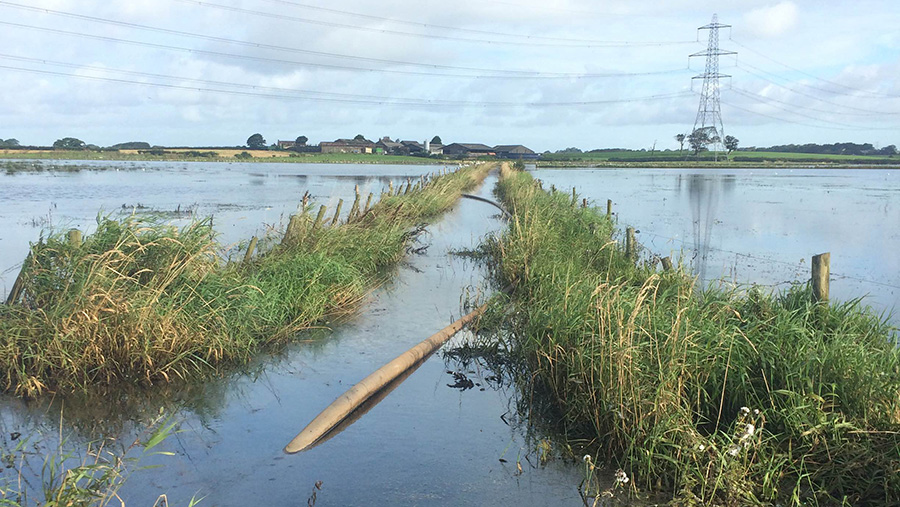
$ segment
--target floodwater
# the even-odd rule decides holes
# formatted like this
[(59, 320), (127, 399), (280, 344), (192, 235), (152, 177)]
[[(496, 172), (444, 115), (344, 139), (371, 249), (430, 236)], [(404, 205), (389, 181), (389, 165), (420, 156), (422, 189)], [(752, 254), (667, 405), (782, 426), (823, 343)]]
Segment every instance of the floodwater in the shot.
[(159, 216), (185, 225), (193, 217), (212, 217), (221, 244), (227, 249), (255, 235), (261, 237), (269, 232), (283, 229), (292, 213), (296, 213), (305, 192), (309, 192), (313, 203), (327, 205), (331, 216), (340, 199), (344, 200), (342, 215), (349, 212), (358, 186), (363, 199), (372, 191), (376, 200), (392, 181), (394, 185), (450, 167), (433, 165), (421, 166), (393, 165), (263, 163), (60, 161), (17, 162), (13, 165), (33, 164), (36, 168), (52, 166), (55, 170), (16, 172), (4, 172), (0, 161), (0, 266), (0, 297), (5, 297), (13, 283), (31, 242), (36, 242), (48, 229), (63, 230), (78, 228), (87, 234), (95, 230), (98, 214), (120, 216), (133, 213), (144, 216)]
[[(134, 471), (119, 493), (128, 505), (150, 505), (163, 493), (171, 505), (187, 505), (191, 498), (203, 498), (201, 505), (574, 505), (583, 505), (577, 490), (581, 477), (581, 464), (557, 458), (542, 466), (536, 448), (541, 437), (518, 416), (516, 388), (494, 380), (491, 371), (476, 367), (460, 368), (436, 354), (364, 416), (335, 437), (301, 454), (285, 455), (281, 449), (330, 402), (372, 371), (459, 317), (467, 295), (484, 297), (484, 268), (449, 252), (474, 247), (484, 235), (503, 226), (496, 209), (485, 203), (465, 199), (417, 240), (428, 247), (422, 254), (412, 254), (398, 267), (392, 281), (376, 291), (355, 316), (328, 329), (300, 335), (302, 342), (262, 357), (243, 371), (180, 387), (117, 393), (97, 399), (55, 399), (29, 403), (7, 398), (0, 405), (0, 440), (7, 450), (16, 445), (9, 436), (14, 432), (30, 435), (35, 444), (28, 461), (34, 474), (39, 474), (43, 454), (55, 450), (61, 428), (66, 448), (82, 454), (87, 442), (103, 434), (127, 444), (159, 410), (173, 414), (179, 431), (155, 449), (175, 454), (144, 457), (136, 467), (158, 464), (162, 467)], [(247, 168), (234, 177), (233, 187), (220, 190), (233, 198), (246, 191), (241, 185), (253, 172), (270, 170), (268, 164)], [(316, 176), (332, 193), (352, 193), (357, 180), (351, 178), (345, 187), (321, 174)], [(475, 383), (471, 390), (449, 388), (457, 379), (450, 372), (460, 372)], [(273, 202), (285, 178), (275, 178), (268, 192), (257, 193)], [(479, 192), (488, 198), (496, 180), (491, 175)], [(356, 166), (356, 171), (387, 172), (392, 168)], [(291, 185), (289, 195), (301, 196), (305, 188)], [(434, 168), (403, 168), (398, 170), (428, 172)], [(181, 202), (201, 200), (185, 192)], [(171, 169), (159, 169), (161, 179), (169, 176)], [(216, 219), (221, 226), (231, 225), (226, 219)], [(204, 172), (222, 172), (215, 168), (204, 168)], [(166, 207), (179, 200), (173, 195)], [(229, 202), (224, 195), (214, 202)]]
[(652, 254), (680, 259), (706, 284), (720, 280), (741, 286), (755, 284), (776, 291), (810, 279), (810, 257), (823, 252), (831, 252), (831, 300), (848, 301), (860, 297), (879, 314), (900, 309), (900, 170), (894, 169), (544, 169), (532, 171), (536, 178), (563, 191), (571, 192), (573, 186), (594, 205), (604, 209), (609, 198), (620, 228), (635, 226), (639, 242)]

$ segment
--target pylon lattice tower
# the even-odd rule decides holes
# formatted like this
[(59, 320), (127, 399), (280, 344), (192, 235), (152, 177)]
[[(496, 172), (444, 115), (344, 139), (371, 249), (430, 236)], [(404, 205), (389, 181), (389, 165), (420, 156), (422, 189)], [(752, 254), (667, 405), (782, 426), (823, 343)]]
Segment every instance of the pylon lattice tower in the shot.
[(719, 28), (731, 28), (731, 25), (718, 23), (717, 14), (713, 14), (711, 23), (698, 28), (698, 30), (709, 30), (708, 46), (706, 50), (692, 54), (689, 57), (706, 56), (705, 70), (703, 74), (693, 77), (692, 80), (699, 79), (703, 80), (701, 95), (698, 111), (692, 131), (704, 130), (718, 151), (718, 146), (724, 142), (724, 127), (721, 115), (719, 78), (728, 78), (732, 76), (719, 73), (719, 56), (737, 54), (733, 51), (719, 49)]

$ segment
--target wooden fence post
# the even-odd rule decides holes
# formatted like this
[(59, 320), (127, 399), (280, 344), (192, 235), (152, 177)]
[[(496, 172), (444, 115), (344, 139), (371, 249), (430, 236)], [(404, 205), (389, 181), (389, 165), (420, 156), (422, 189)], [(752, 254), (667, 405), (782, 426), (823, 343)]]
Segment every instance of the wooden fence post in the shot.
[(626, 256), (633, 261), (636, 260), (636, 246), (635, 229), (632, 227), (628, 227), (626, 230)]
[(321, 225), (324, 219), (327, 208), (325, 205), (321, 205), (318, 212), (317, 216), (312, 228), (313, 231), (317, 230)]
[(335, 226), (339, 220), (340, 216), (341, 209), (343, 204), (343, 199), (339, 199), (339, 201), (336, 208), (334, 216), (331, 222), (331, 226)]
[(67, 238), (69, 243), (72, 247), (79, 248), (82, 244), (82, 234), (80, 230), (76, 229), (70, 229), (67, 234)]
[(607, 201), (607, 213), (606, 211), (607, 218), (610, 218), (612, 213), (612, 201), (613, 200), (609, 199)]
[(661, 259), (663, 270), (667, 272), (672, 271), (673, 267), (673, 266), (670, 256), (669, 258), (668, 256)]
[(811, 269), (812, 271), (812, 296), (814, 302), (827, 302), (829, 298), (830, 262), (830, 252), (819, 254), (812, 257)]
[[(243, 260), (244, 263), (248, 263), (251, 259), (254, 251), (257, 245), (258, 239), (256, 236), (253, 236), (248, 247)], [(290, 224), (289, 227), (290, 230)], [(292, 219), (293, 221), (293, 216)]]

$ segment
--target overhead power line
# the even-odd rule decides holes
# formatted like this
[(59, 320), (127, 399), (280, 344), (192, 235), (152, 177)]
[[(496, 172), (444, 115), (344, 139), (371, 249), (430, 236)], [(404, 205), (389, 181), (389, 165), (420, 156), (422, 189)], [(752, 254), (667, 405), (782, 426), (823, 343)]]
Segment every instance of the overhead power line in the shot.
[[(802, 122), (768, 114), (762, 113), (745, 108), (723, 100), (721, 103), (738, 110), (758, 116), (775, 120), (781, 122), (794, 124), (808, 127), (832, 130), (851, 131), (895, 130), (897, 130), (897, 127), (886, 127), (854, 126), (830, 122), (826, 122), (835, 125), (843, 125), (841, 126), (836, 126), (820, 125)], [(783, 111), (801, 116), (817, 121), (826, 121), (820, 119), (799, 113), (782, 109)]]
[[(282, 93), (264, 93), (254, 90), (247, 91), (165, 83), (160, 83), (118, 78), (69, 73), (6, 65), (0, 65), (0, 69), (89, 80), (191, 91), (215, 93), (271, 99), (288, 100), (305, 100), (380, 105), (392, 105), (438, 107), (553, 107), (592, 106), (660, 100), (689, 96), (691, 92), (684, 92), (620, 99), (546, 102), (502, 102), (454, 101), (438, 99), (419, 99), (347, 94), (301, 90), (279, 89), (268, 87), (255, 87), (251, 85), (237, 85), (243, 88), (277, 90)], [(162, 75), (150, 75), (143, 73), (93, 67), (92, 70), (114, 72), (132, 75), (152, 76), (159, 79), (193, 82), (210, 85), (215, 84), (232, 87), (236, 85), (226, 83)]]
[(785, 105), (791, 107), (816, 112), (846, 116), (865, 116), (870, 117), (900, 115), (900, 112), (852, 112), (838, 111), (831, 109), (822, 109), (796, 104), (766, 96), (747, 90), (731, 86), (729, 90), (746, 97), (757, 101), (772, 102)]
[[(738, 68), (759, 79), (789, 92), (815, 100), (820, 102), (838, 107), (863, 113), (880, 114), (883, 112), (870, 109), (861, 108), (839, 103), (825, 99), (819, 96), (804, 92), (792, 87), (781, 84), (766, 77), (766, 75), (773, 76), (780, 79), (780, 76), (775, 75), (753, 66), (745, 63), (738, 63)], [(840, 96), (856, 99), (860, 97), (846, 95)], [(872, 101), (872, 98), (867, 99)], [(787, 81), (787, 79), (781, 78)]]
[(380, 28), (325, 21), (287, 15), (282, 13), (272, 13), (224, 5), (198, 0), (176, 0), (181, 2), (200, 6), (248, 15), (334, 28), (340, 28), (374, 33), (417, 38), (497, 45), (526, 46), (539, 46), (555, 48), (587, 48), (620, 47), (659, 46), (679, 44), (692, 44), (696, 41), (657, 41), (639, 42), (617, 41), (605, 41), (547, 42), (541, 42), (537, 40), (510, 41), (491, 39), (458, 37), (446, 35), (427, 34)]
[[(310, 10), (383, 22), (398, 24), (426, 29), (432, 29), (491, 36), (496, 36), (523, 39), (527, 41), (538, 41), (561, 42), (583, 44), (598, 44), (607, 45), (611, 44), (634, 45), (643, 43), (648, 44), (662, 44), (666, 43), (677, 44), (686, 44), (692, 41), (655, 42), (649, 41), (644, 42), (638, 41), (607, 41), (592, 39), (586, 39), (559, 37), (551, 37), (538, 35), (522, 34), (492, 30), (484, 30), (413, 21), (385, 17), (301, 3), (289, 0), (258, 0), (274, 4), (285, 5)], [(199, 3), (193, 1), (189, 3)]]
[[(343, 58), (367, 62), (436, 69), (456, 69), (465, 73), (432, 72), (373, 67), (356, 67), (343, 65), (246, 55), (133, 40), (113, 37), (10, 22), (0, 20), (0, 25), (4, 25), (62, 35), (180, 52), (218, 57), (287, 65), (312, 67), (355, 72), (479, 79), (502, 79), (506, 80), (519, 79), (590, 79), (670, 74), (684, 72), (687, 68), (637, 73), (551, 73), (535, 71), (486, 69), (377, 59), (277, 46), (269, 46), (261, 44), (207, 36), (178, 31), (178, 35), (229, 43), (259, 49), (272, 49), (289, 52), (336, 58)], [(487, 74), (476, 74), (467, 72), (483, 72)], [(149, 30), (157, 30), (151, 27), (143, 27)], [(172, 32), (166, 28), (159, 31)]]
[(851, 92), (863, 94), (881, 98), (900, 98), (899, 94), (885, 94), (871, 91), (849, 86), (822, 78), (804, 71), (775, 59), (736, 41), (729, 39), (735, 44), (765, 59), (782, 66), (790, 70), (824, 83), (846, 90), (848, 92), (839, 92), (800, 83), (799, 84), (831, 93), (837, 94)]

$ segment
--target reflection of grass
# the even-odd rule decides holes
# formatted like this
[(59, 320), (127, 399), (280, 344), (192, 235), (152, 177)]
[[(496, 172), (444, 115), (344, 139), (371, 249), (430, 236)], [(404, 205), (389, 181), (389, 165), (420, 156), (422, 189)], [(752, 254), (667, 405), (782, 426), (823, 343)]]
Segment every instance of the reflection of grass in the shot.
[(5, 388), (31, 396), (47, 390), (121, 381), (150, 383), (182, 377), (222, 361), (245, 362), (263, 345), (290, 340), (294, 333), (360, 300), (384, 267), (398, 261), (416, 223), (437, 217), (487, 174), (488, 165), (449, 173), (403, 195), (385, 196), (364, 215), (334, 227), (314, 226), (309, 210), (298, 216), (290, 239), (246, 264), (221, 266), (209, 220), (192, 223), (180, 229), (160, 222), (145, 222), (134, 216), (121, 220), (100, 219), (97, 231), (78, 245), (69, 244), (60, 234), (34, 245), (24, 268), (23, 305), (0, 306), (0, 368)]
[(505, 204), (515, 214), (506, 233), (491, 242), (496, 272), (504, 284), (516, 281), (511, 309), (498, 306), (482, 322), (508, 328), (509, 346), (526, 361), (524, 376), (535, 376), (537, 389), (556, 404), (569, 437), (593, 439), (601, 458), (613, 468), (620, 465), (641, 489), (670, 491), (686, 503), (740, 504), (760, 502), (800, 503), (892, 504), (900, 501), (900, 352), (889, 340), (891, 328), (854, 302), (828, 306), (811, 303), (808, 289), (800, 287), (780, 295), (695, 292), (691, 278), (678, 271), (659, 273), (649, 266), (631, 264), (613, 239), (613, 227), (600, 212), (576, 206), (570, 193), (541, 191), (527, 173), (506, 173), (498, 189)]
[[(41, 450), (42, 443), (34, 440), (38, 435), (22, 438), (14, 449), (4, 450), (4, 460), (9, 471), (0, 482), (1, 504), (15, 507), (33, 505), (60, 506), (91, 506), (124, 505), (118, 491), (141, 458), (157, 454), (168, 455), (173, 453), (153, 450), (173, 433), (175, 425), (162, 417), (150, 424), (144, 434), (128, 446), (120, 446), (113, 438), (89, 443), (83, 455), (61, 452), (64, 442), (60, 442), (58, 451), (44, 449), (43, 466), (39, 474), (30, 469), (28, 455)], [(31, 484), (29, 478), (40, 475), (40, 485)], [(136, 448), (141, 450), (141, 457), (131, 457)], [(32, 499), (30, 495), (42, 496), (42, 499)], [(197, 502), (192, 499), (191, 506)]]

